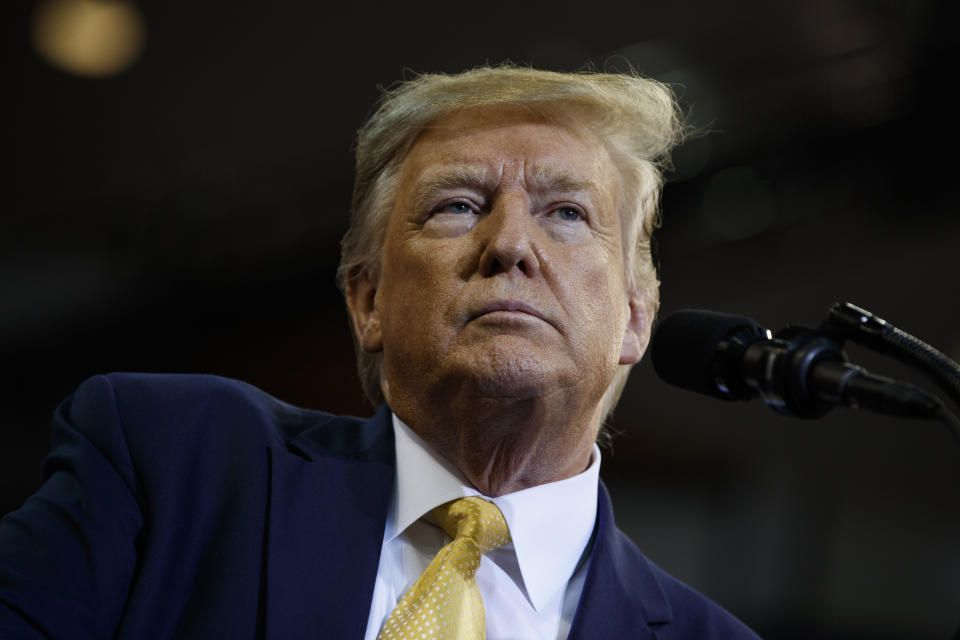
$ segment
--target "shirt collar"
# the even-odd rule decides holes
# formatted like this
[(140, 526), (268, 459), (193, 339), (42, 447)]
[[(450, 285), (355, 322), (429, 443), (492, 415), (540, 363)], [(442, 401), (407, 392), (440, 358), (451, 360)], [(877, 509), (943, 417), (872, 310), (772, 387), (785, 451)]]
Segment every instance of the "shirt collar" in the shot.
[[(593, 531), (596, 515), (600, 460), (600, 450), (594, 445), (590, 465), (587, 470), (570, 478), (533, 487), (494, 498), (487, 498), (499, 507), (510, 529), (512, 542), (526, 591), (534, 608), (539, 611), (564, 587), (574, 572)], [(387, 543), (433, 508), (448, 501), (468, 496), (482, 496), (450, 462), (438, 454), (394, 414), (393, 416), (396, 452), (396, 480), (384, 538)]]

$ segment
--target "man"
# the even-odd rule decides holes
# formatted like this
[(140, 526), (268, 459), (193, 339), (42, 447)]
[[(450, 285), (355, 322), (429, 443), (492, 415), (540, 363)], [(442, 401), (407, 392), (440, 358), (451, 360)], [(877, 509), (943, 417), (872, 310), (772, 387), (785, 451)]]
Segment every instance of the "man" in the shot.
[(632, 367), (644, 353), (658, 300), (649, 247), (661, 182), (658, 166), (680, 134), (675, 105), (667, 90), (650, 80), (607, 74), (562, 74), (505, 67), (418, 78), (391, 91), (359, 134), (352, 225), (344, 241), (340, 270), (366, 393), (381, 410), (368, 421), (347, 419), (289, 407), (244, 384), (212, 377), (116, 375), (91, 379), (60, 407), (54, 419), (54, 451), (45, 463), (46, 484), (0, 528), (0, 631), (16, 637), (533, 638), (755, 638), (737, 619), (655, 567), (615, 528), (607, 494), (598, 481), (600, 454), (594, 442)]

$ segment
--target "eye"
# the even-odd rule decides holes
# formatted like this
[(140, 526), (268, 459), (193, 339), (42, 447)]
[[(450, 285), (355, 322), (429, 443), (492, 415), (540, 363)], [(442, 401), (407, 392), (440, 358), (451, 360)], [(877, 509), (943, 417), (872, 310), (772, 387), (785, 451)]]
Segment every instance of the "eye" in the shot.
[(561, 206), (551, 211), (551, 215), (557, 219), (566, 222), (576, 222), (585, 220), (585, 214), (577, 208), (569, 206)]
[(473, 199), (461, 196), (440, 201), (428, 209), (429, 213), (424, 217), (422, 223), (424, 232), (433, 237), (456, 237), (466, 234), (477, 224), (480, 219), (482, 211), (481, 206)]
[(433, 213), (468, 214), (474, 212), (474, 208), (470, 203), (462, 201), (450, 201), (452, 202), (447, 202), (440, 205), (435, 209)]

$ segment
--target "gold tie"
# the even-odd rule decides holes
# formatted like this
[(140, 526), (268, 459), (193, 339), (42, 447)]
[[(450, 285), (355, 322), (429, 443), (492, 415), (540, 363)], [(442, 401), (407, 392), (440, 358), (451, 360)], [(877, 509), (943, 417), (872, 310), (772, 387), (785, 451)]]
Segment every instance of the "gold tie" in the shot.
[(379, 635), (377, 640), (484, 640), (486, 635), (483, 602), (474, 576), (483, 554), (510, 542), (509, 530), (501, 512), (493, 503), (477, 497), (467, 497), (444, 504), (430, 512), (453, 541), (442, 548), (392, 611)]

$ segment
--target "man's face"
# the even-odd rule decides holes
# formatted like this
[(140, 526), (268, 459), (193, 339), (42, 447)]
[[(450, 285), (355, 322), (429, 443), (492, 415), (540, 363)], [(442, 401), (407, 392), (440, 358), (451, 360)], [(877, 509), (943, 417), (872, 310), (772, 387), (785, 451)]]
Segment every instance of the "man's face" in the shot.
[(400, 390), (410, 398), (425, 393), (467, 391), (485, 397), (518, 398), (571, 393), (587, 402), (599, 402), (617, 367), (638, 360), (646, 343), (643, 313), (627, 292), (618, 208), (619, 173), (603, 145), (587, 133), (576, 133), (509, 108), (455, 113), (418, 139), (402, 164), (396, 201), (388, 223), (379, 282), (368, 284), (369, 302), (357, 302), (358, 292), (348, 295), (363, 348), (384, 353), (385, 393), (389, 402)]

